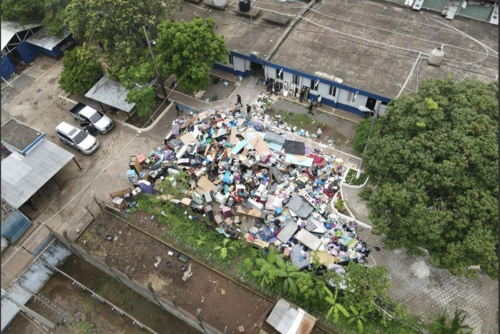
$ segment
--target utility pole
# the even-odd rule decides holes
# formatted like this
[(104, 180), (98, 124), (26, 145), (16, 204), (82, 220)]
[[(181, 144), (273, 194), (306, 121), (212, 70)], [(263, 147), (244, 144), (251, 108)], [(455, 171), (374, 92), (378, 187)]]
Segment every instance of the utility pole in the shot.
[(378, 112), (379, 108), (378, 107), (372, 119), (372, 122), (369, 134), (364, 148), (360, 166), (356, 175), (356, 179), (359, 179), (364, 163), (364, 156), (369, 142), (372, 136), (374, 129), (378, 116)]
[(168, 98), (168, 96), (166, 90), (164, 86), (164, 82), (163, 78), (156, 65), (155, 61), (154, 56), (149, 38), (147, 31), (146, 26), (143, 26), (143, 30), (146, 37), (147, 42), (148, 46), (152, 59), (155, 70), (158, 77), (161, 83), (162, 91), (164, 95), (164, 98), (167, 98), (167, 103), (169, 103)]

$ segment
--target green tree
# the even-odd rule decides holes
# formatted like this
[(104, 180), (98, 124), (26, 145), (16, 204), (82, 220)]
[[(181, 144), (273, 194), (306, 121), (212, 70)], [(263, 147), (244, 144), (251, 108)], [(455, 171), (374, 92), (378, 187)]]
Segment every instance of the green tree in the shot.
[(156, 93), (154, 88), (151, 84), (151, 80), (155, 77), (155, 72), (153, 64), (146, 60), (142, 59), (137, 66), (132, 66), (128, 68), (122, 68), (119, 75), (120, 81), (129, 91), (125, 100), (130, 103), (135, 103), (139, 116), (143, 117), (149, 115), (153, 110), (156, 104)]
[(171, 11), (181, 1), (177, 0), (167, 2), (155, 0), (119, 1), (111, 0), (72, 0), (67, 7), (65, 20), (73, 33), (78, 39), (94, 43), (101, 42), (103, 45), (108, 74), (114, 79), (118, 78), (120, 70), (137, 64), (138, 60), (144, 59), (148, 54), (148, 45), (142, 27), (146, 25), (150, 28), (149, 32), (152, 39), (156, 38), (156, 27), (163, 19), (167, 18)]
[(371, 209), (370, 219), (375, 225), (374, 233), (386, 235), (385, 244), (390, 247), (402, 247), (414, 254), (422, 253), (418, 247), (424, 247), (430, 252), (432, 264), (448, 269), (455, 275), (478, 273), (468, 267), (479, 264), (484, 272), (495, 278), (498, 274), (498, 122), (498, 82), (485, 83), (473, 80), (456, 81), (447, 79), (425, 81), (416, 93), (405, 95), (391, 102), (385, 115), (381, 118), (367, 149), (365, 158), (367, 171), (377, 187), (370, 197), (368, 205)]
[(461, 310), (455, 310), (453, 319), (449, 319), (446, 311), (433, 320), (431, 324), (425, 327), (432, 334), (472, 334), (473, 332), (472, 328), (464, 324), (465, 319), (466, 317)]
[(2, 19), (8, 21), (16, 21), (22, 24), (26, 24), (30, 23), (41, 22), (44, 16), (43, 2), (36, 0), (5, 0), (1, 2), (2, 15)]
[(175, 74), (178, 79), (178, 85), (189, 91), (196, 91), (205, 88), (210, 83), (209, 72), (212, 68), (215, 62), (221, 62), (225, 61), (228, 53), (223, 37), (215, 34), (215, 21), (210, 18), (205, 20), (200, 16), (196, 16), (193, 20), (188, 23), (175, 21), (164, 21), (159, 26), (159, 30), (157, 44), (155, 48), (158, 53), (158, 63), (163, 72), (169, 74)]
[(101, 64), (98, 59), (94, 48), (84, 44), (83, 46), (77, 47), (71, 51), (64, 52), (63, 66), (62, 73), (59, 82), (60, 88), (66, 92), (71, 94), (87, 92), (103, 75), (103, 70)]
[(65, 11), (64, 9), (70, 1), (68, 0), (3, 0), (1, 6), (3, 20), (20, 22), (21, 24), (38, 23), (45, 26), (47, 33), (51, 35), (60, 35), (65, 30), (64, 19)]
[(356, 133), (354, 138), (352, 142), (352, 145), (354, 149), (357, 153), (362, 154), (368, 137), (372, 121), (372, 119), (371, 118), (367, 118), (358, 123), (356, 129)]

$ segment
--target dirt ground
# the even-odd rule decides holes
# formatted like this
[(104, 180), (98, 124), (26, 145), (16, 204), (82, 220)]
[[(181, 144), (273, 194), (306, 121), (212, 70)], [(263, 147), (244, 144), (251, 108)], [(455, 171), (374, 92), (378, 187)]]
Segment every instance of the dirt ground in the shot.
[[(270, 302), (212, 270), (191, 259), (184, 263), (177, 259), (178, 252), (108, 214), (103, 212), (76, 242), (93, 255), (106, 261), (110, 266), (128, 274), (132, 279), (146, 286), (148, 281), (152, 281), (153, 287), (160, 295), (169, 300), (175, 295), (178, 306), (194, 315), (198, 308), (202, 309), (201, 316), (208, 323), (222, 331), (226, 325), (229, 333), (238, 333), (238, 326), (243, 326), (249, 331), (258, 323), (271, 305)], [(181, 279), (183, 275), (181, 265), (190, 266), (194, 275), (185, 282)], [(107, 234), (113, 235), (114, 241), (104, 241)], [(156, 269), (153, 264), (158, 261), (159, 256), (162, 260)], [(175, 252), (173, 256), (168, 255), (169, 251)], [(167, 261), (172, 264), (167, 267)]]
[[(56, 334), (118, 333), (125, 334), (138, 334), (148, 332), (140, 330), (127, 316), (120, 317), (106, 304), (102, 304), (93, 299), (89, 292), (84, 292), (72, 285), (72, 281), (58, 272), (46, 283), (38, 295), (42, 298), (51, 300), (51, 306), (55, 311), (37, 299), (30, 301), (27, 306), (49, 319), (59, 323), (63, 317), (66, 321), (65, 325), (56, 327), (52, 332)], [(159, 333), (174, 334), (196, 334), (200, 332), (141, 296), (121, 283), (107, 275), (89, 263), (75, 255), (71, 255), (60, 269), (83, 284), (136, 318), (136, 319)], [(23, 316), (19, 315), (8, 328), (7, 333), (38, 333), (39, 329)], [(92, 330), (86, 332), (86, 328)]]
[[(211, 98), (215, 95), (217, 95), (217, 100), (223, 100), (228, 99), (231, 95), (237, 88), (236, 82), (224, 79), (210, 74), (211, 82), (205, 90), (205, 94), (203, 98), (198, 99), (204, 101), (208, 98), (211, 101), (216, 101)], [(194, 97), (195, 93), (187, 91), (177, 86), (175, 90), (185, 94), (189, 96)], [(211, 81), (217, 77), (220, 81), (216, 84)], [(226, 80), (228, 82), (228, 86), (224, 86), (222, 82)]]
[[(353, 122), (325, 113), (316, 111), (311, 118), (315, 120), (315, 124), (307, 124), (300, 127), (311, 134), (314, 133), (316, 134), (318, 129), (318, 124), (324, 124), (320, 138), (315, 140), (326, 145), (332, 146), (329, 141), (333, 140), (334, 148), (347, 153), (357, 156), (357, 154), (352, 147), (352, 141), (355, 135), (357, 124)], [(307, 115), (307, 107), (287, 100), (282, 98), (272, 104), (270, 115), (274, 117), (276, 115), (291, 111), (294, 114), (303, 114)]]

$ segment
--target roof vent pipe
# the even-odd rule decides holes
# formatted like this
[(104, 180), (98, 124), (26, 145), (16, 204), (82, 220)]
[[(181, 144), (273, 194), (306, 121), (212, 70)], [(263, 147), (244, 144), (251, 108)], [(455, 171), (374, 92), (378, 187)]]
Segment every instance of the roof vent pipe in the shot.
[(440, 64), (442, 61), (444, 56), (444, 52), (443, 49), (444, 45), (442, 46), (437, 48), (431, 51), (431, 52), (428, 59), (428, 64), (431, 65), (436, 66), (440, 66)]

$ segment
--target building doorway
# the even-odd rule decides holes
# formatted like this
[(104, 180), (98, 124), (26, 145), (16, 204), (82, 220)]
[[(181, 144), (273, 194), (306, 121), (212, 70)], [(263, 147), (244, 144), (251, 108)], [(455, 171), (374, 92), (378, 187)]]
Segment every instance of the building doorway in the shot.
[(373, 111), (375, 108), (375, 107), (377, 100), (372, 98), (368, 98), (365, 107)]
[(260, 79), (264, 80), (265, 78), (264, 66), (262, 64), (251, 62), (251, 66), (250, 67), (252, 74)]

